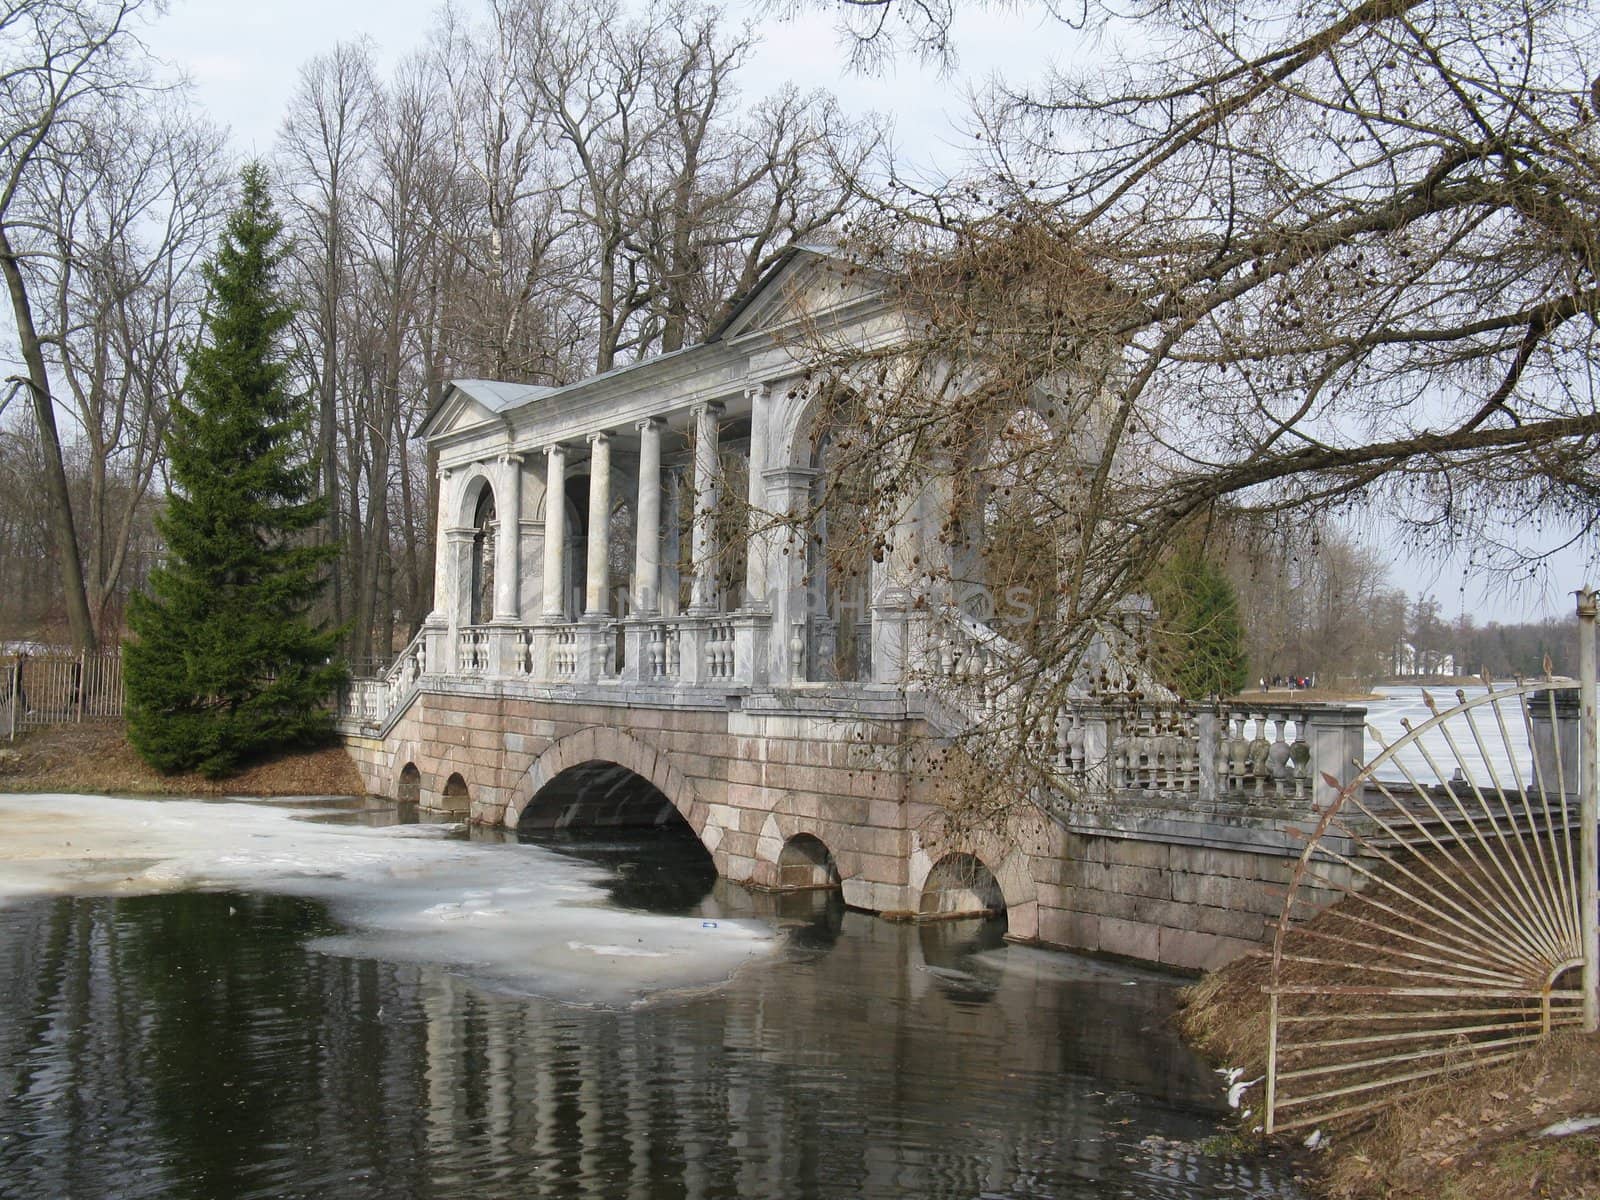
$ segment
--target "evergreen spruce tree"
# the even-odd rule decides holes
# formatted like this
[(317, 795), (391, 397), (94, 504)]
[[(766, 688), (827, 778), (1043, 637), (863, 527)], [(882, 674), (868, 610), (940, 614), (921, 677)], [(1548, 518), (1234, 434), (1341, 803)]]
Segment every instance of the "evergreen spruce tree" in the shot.
[(1154, 590), (1160, 618), (1159, 639), (1169, 681), (1177, 692), (1186, 699), (1235, 694), (1247, 686), (1247, 658), (1237, 593), (1225, 572), (1195, 547), (1181, 547), (1167, 564)]
[(314, 544), (311, 533), (324, 516), (324, 504), (313, 496), (314, 467), (307, 454), (310, 409), (286, 391), (281, 339), (293, 315), (276, 290), (281, 224), (270, 203), (265, 169), (253, 163), (243, 171), (241, 194), (214, 259), (205, 267), (209, 293), (203, 336), (188, 357), (187, 396), (175, 409), (168, 442), (172, 490), (159, 526), (168, 550), (168, 560), (150, 576), (150, 594), (136, 596), (128, 617), (133, 637), (124, 648), (129, 739), (145, 760), (166, 772), (195, 769), (213, 778), (266, 751), (323, 740), (332, 734), (328, 701), (345, 674), (335, 661), (337, 632), (317, 628), (308, 617), (338, 547)]

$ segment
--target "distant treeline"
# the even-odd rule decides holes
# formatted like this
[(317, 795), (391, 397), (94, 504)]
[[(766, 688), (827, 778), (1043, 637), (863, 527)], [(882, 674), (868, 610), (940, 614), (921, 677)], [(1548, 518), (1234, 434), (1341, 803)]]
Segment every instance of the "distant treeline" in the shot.
[(1450, 618), (1434, 596), (1411, 597), (1391, 583), (1388, 563), (1375, 551), (1325, 525), (1266, 531), (1240, 521), (1227, 529), (1218, 551), (1239, 596), (1251, 679), (1306, 675), (1327, 683), (1342, 681), (1365, 685), (1385, 678), (1540, 675), (1547, 655), (1554, 674), (1576, 676), (1577, 622), (1574, 615), (1527, 622), (1477, 624), (1469, 613)]
[(1552, 673), (1576, 677), (1578, 670), (1577, 648), (1578, 628), (1575, 618), (1553, 619), (1528, 623), (1475, 625), (1468, 616), (1448, 628), (1447, 640), (1459, 674), (1475, 676), (1486, 673), (1495, 677), (1532, 676), (1544, 673), (1544, 661), (1548, 657)]

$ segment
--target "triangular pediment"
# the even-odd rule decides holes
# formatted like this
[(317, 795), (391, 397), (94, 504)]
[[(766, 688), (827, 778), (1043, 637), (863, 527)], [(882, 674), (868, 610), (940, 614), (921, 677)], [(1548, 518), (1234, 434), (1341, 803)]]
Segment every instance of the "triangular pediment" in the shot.
[(483, 424), (494, 419), (494, 415), (489, 409), (465, 392), (452, 386), (446, 392), (440, 403), (425, 419), (414, 435), (419, 438), (436, 438), (452, 432)]
[(436, 438), (455, 431), (469, 429), (499, 419), (506, 412), (537, 400), (554, 389), (539, 385), (515, 384), (491, 380), (461, 379), (451, 381), (439, 403), (422, 422), (414, 436), (421, 438)]
[(819, 248), (796, 246), (787, 251), (744, 297), (740, 299), (707, 341), (730, 340), (754, 332), (777, 332), (826, 317), (831, 312), (882, 293), (880, 277), (835, 252)]

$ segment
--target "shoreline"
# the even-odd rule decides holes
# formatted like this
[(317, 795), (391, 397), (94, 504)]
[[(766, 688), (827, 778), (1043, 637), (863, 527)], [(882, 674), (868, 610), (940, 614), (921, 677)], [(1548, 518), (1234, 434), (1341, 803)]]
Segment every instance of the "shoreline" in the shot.
[[(1600, 1036), (1560, 1029), (1510, 1063), (1455, 1071), (1442, 1083), (1408, 1092), (1401, 1101), (1377, 1113), (1319, 1128), (1313, 1142), (1303, 1130), (1269, 1139), (1259, 1134), (1260, 1085), (1245, 1092), (1217, 1152), (1245, 1157), (1288, 1153), (1296, 1159), (1308, 1194), (1328, 1200), (1600, 1200)], [(1241, 1079), (1258, 1079), (1266, 1073), (1268, 1030), (1264, 987), (1270, 979), (1270, 956), (1262, 951), (1240, 958), (1184, 989), (1173, 1021), (1188, 1046), (1220, 1071), (1239, 1067)], [(1578, 1125), (1561, 1136), (1542, 1136), (1547, 1128), (1596, 1117), (1594, 1129)]]
[(17, 793), (120, 794), (131, 796), (208, 797), (234, 795), (273, 796), (307, 795), (362, 796), (367, 790), (342, 744), (336, 742), (305, 750), (278, 754), (252, 764), (223, 779), (208, 779), (194, 772), (165, 775), (143, 762), (127, 742), (125, 727), (120, 720), (53, 726), (31, 731), (11, 743), (0, 743), (0, 791)]

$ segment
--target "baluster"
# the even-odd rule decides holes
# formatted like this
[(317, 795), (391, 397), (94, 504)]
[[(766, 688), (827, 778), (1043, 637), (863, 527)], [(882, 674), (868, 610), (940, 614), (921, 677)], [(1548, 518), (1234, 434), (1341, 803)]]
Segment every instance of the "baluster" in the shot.
[(1249, 752), (1250, 769), (1255, 783), (1254, 794), (1258, 799), (1265, 796), (1267, 778), (1269, 773), (1268, 764), (1270, 753), (1270, 746), (1265, 737), (1265, 716), (1257, 715), (1255, 719), (1256, 735), (1250, 745)]
[(1233, 736), (1229, 741), (1229, 750), (1230, 766), (1229, 770), (1230, 784), (1233, 789), (1243, 792), (1246, 788), (1248, 767), (1247, 760), (1249, 744), (1244, 735), (1247, 727), (1247, 718), (1240, 716), (1229, 719), (1233, 730)]
[(1312, 773), (1310, 748), (1304, 737), (1306, 723), (1304, 714), (1297, 714), (1294, 720), (1295, 730), (1295, 739), (1289, 749), (1289, 758), (1293, 775), (1294, 795), (1296, 799), (1303, 799), (1307, 796)]
[(1288, 794), (1289, 788), (1289, 773), (1288, 764), (1290, 748), (1284, 737), (1285, 718), (1281, 715), (1274, 715), (1272, 719), (1274, 730), (1274, 737), (1269, 750), (1267, 764), (1273, 783), (1274, 794), (1281, 796)]

